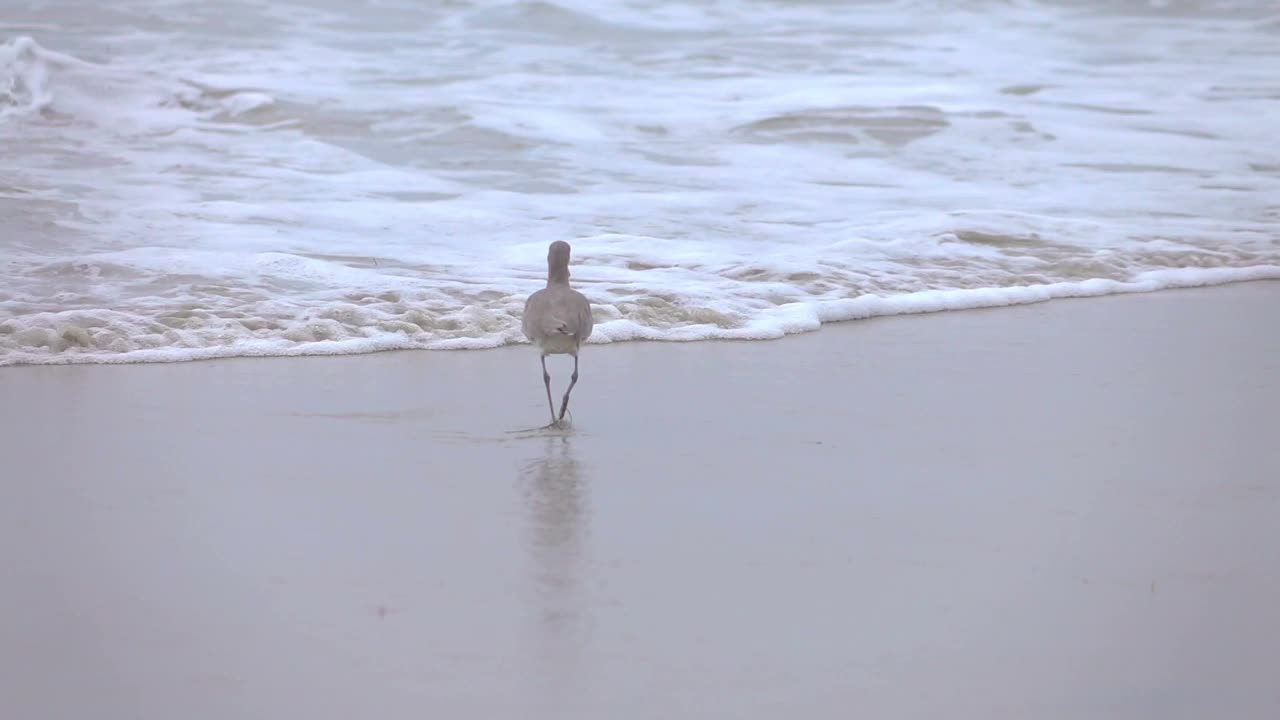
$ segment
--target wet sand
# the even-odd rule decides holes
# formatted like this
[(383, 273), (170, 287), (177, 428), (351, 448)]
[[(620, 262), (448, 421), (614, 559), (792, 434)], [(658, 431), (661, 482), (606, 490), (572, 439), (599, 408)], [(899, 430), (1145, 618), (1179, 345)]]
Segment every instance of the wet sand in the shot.
[[(547, 420), (536, 355), (529, 348), (136, 366), (28, 367), (0, 369), (2, 506), (0, 510), (0, 716), (31, 719), (424, 718), (1270, 718), (1280, 716), (1280, 332), (1280, 283), (1253, 284), (857, 322), (774, 342), (591, 346), (584, 353), (571, 433), (522, 432)], [(569, 366), (559, 358), (551, 368), (561, 389)]]

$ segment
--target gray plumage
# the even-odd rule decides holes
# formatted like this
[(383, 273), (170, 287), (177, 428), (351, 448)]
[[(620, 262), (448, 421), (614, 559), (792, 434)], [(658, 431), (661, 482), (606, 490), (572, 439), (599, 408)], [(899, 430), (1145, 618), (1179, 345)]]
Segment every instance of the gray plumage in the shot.
[[(569, 263), (571, 248), (567, 242), (557, 241), (550, 245), (548, 253), (548, 277), (546, 287), (532, 294), (526, 302), (522, 322), (523, 332), (540, 351), (544, 382), (553, 425), (559, 425), (567, 411), (570, 394), (578, 378), (578, 353), (581, 345), (591, 334), (594, 324), (588, 299), (569, 286)], [(557, 417), (550, 389), (550, 378), (545, 361), (548, 354), (570, 354), (574, 360), (574, 369)]]

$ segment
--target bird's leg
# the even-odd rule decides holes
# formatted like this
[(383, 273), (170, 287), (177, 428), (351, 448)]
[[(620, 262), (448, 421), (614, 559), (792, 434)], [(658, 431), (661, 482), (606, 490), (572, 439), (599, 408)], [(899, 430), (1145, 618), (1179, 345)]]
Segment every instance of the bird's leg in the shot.
[(574, 360), (574, 369), (571, 377), (571, 381), (567, 389), (563, 399), (559, 415), (558, 421), (563, 421), (568, 406), (570, 394), (578, 378), (578, 356), (575, 352), (573, 356)]
[(541, 354), (541, 360), (544, 383), (546, 390), (549, 408), (551, 415), (551, 425), (557, 424), (554, 405), (550, 387), (550, 375), (545, 365), (546, 354)]

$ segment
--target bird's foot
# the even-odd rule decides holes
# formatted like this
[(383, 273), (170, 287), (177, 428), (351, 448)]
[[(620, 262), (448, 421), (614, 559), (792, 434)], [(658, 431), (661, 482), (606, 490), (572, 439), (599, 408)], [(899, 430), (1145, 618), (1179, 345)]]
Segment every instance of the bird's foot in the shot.
[(571, 419), (563, 418), (558, 418), (542, 428), (543, 430), (558, 430), (563, 431), (571, 429), (572, 426)]

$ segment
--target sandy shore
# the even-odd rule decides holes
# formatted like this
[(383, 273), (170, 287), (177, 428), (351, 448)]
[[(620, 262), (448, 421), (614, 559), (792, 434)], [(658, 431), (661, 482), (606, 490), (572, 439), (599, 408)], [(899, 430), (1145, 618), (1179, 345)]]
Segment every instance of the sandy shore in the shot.
[[(530, 349), (133, 366), (23, 367), (0, 370), (4, 502), (0, 511), (0, 717), (32, 719), (455, 718), (1280, 718), (1280, 283), (1253, 284), (858, 322), (774, 342), (591, 346), (584, 354), (571, 434), (519, 432), (547, 421), (536, 357)], [(553, 364), (561, 388), (567, 365)]]

